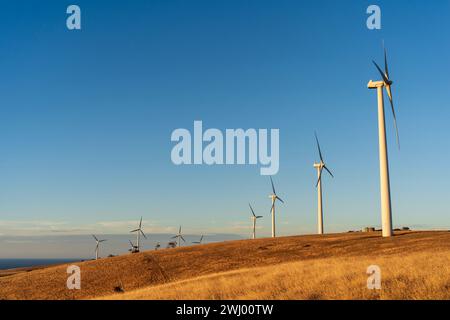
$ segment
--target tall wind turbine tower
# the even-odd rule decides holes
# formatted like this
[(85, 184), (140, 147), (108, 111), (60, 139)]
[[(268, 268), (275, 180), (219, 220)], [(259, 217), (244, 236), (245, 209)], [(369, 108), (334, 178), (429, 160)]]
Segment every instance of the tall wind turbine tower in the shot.
[(329, 170), (325, 164), (320, 147), (319, 141), (318, 140), (316, 132), (315, 134), (316, 142), (319, 154), (320, 159), (320, 163), (314, 163), (314, 167), (317, 169), (318, 179), (316, 185), (318, 193), (318, 234), (322, 234), (324, 233), (323, 222), (323, 216), (322, 195), (322, 172), (324, 168), (332, 177), (334, 177), (330, 170)]
[(129, 232), (131, 233), (136, 232), (137, 234), (136, 247), (135, 245), (136, 250), (134, 252), (136, 253), (140, 251), (140, 236), (142, 234), (146, 240), (147, 238), (142, 229), (142, 216), (139, 223), (139, 227), (136, 229)]
[(252, 215), (251, 217), (253, 225), (253, 230), (252, 239), (255, 239), (256, 237), (256, 223), (257, 219), (262, 218), (262, 216), (256, 216), (254, 211), (250, 204), (249, 203), (250, 210), (251, 208)]
[(383, 88), (386, 89), (389, 99), (393, 116), (398, 148), (400, 148), (399, 138), (395, 112), (391, 88), (393, 81), (390, 80), (388, 68), (386, 48), (384, 50), (385, 68), (384, 73), (375, 61), (372, 61), (384, 80), (378, 81), (374, 81), (370, 80), (368, 84), (368, 89), (377, 89), (378, 109), (379, 148), (380, 174), (381, 207), (382, 229), (382, 237), (391, 237), (393, 234), (392, 219), (392, 213), (390, 189), (389, 169), (388, 158), (386, 135), (385, 120), (384, 103)]
[(270, 177), (273, 194), (269, 195), (269, 199), (270, 197), (272, 201), (271, 211), (272, 219), (272, 237), (276, 237), (275, 217), (275, 206), (276, 200), (280, 200), (283, 204), (284, 202), (276, 193), (272, 178), (273, 177)]
[(99, 256), (99, 246), (101, 242), (107, 241), (106, 239), (100, 240), (94, 235), (92, 235), (96, 242), (95, 255), (95, 260), (98, 260)]

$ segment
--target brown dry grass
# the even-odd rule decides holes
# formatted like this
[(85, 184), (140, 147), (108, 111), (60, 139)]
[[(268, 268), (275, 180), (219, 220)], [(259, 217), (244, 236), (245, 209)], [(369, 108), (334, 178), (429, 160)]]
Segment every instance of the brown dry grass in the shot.
[[(410, 254), (399, 257), (386, 256), (375, 258), (349, 259), (341, 258), (332, 258), (309, 261), (293, 262), (272, 266), (226, 272), (157, 286), (152, 286), (127, 293), (107, 296), (101, 299), (121, 299), (125, 300), (160, 299), (167, 300), (186, 299), (190, 300), (203, 299), (247, 299), (251, 300), (264, 299), (412, 299), (450, 299), (450, 251), (443, 251), (438, 254), (424, 253), (418, 253)], [(373, 264), (380, 266), (382, 273), (382, 290), (367, 290), (367, 267)]]
[[(322, 236), (303, 236), (250, 240), (234, 241), (158, 251), (152, 251), (87, 262), (79, 263), (82, 273), (82, 289), (75, 291), (66, 290), (66, 265), (52, 267), (0, 278), (0, 299), (89, 299), (107, 296), (108, 298), (187, 299), (201, 298), (212, 299), (369, 299), (377, 298), (390, 299), (449, 299), (450, 281), (449, 263), (450, 251), (450, 232), (399, 232), (394, 238), (382, 239), (379, 233), (361, 233), (333, 234)], [(366, 268), (371, 264), (377, 264), (382, 268), (383, 290), (374, 292), (366, 288)], [(115, 287), (122, 283), (126, 293), (113, 295)]]

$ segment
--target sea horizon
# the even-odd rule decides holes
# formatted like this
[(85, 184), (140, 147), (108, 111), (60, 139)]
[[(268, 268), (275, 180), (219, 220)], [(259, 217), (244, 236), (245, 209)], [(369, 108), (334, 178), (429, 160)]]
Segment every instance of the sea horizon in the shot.
[(6, 258), (6, 259), (0, 258), (0, 270), (4, 270), (22, 268), (45, 266), (60, 264), (80, 261), (85, 260), (89, 260), (85, 258), (74, 259), (76, 258), (66, 258), (68, 259), (61, 258), (59, 259), (51, 258)]

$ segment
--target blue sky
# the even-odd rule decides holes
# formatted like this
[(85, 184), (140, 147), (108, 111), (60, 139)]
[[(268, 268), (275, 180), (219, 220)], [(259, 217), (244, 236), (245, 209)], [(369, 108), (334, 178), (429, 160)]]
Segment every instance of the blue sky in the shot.
[[(170, 159), (172, 131), (177, 128), (192, 128), (194, 120), (202, 120), (205, 128), (280, 128), (280, 171), (274, 178), (279, 193), (287, 203), (279, 209), (278, 222), (280, 234), (314, 233), (316, 229), (315, 149), (314, 130), (318, 132), (325, 157), (336, 178), (324, 178), (325, 231), (342, 231), (380, 224), (376, 95), (366, 87), (368, 80), (378, 78), (372, 59), (382, 62), (381, 40), (385, 40), (388, 49), (402, 150), (396, 150), (391, 114), (387, 111), (387, 119), (394, 225), (421, 228), (449, 228), (448, 185), (450, 174), (444, 167), (449, 160), (450, 41), (450, 2), (443, 1), (420, 1), (307, 1), (134, 1), (130, 2), (76, 1), (82, 11), (82, 31), (68, 31), (65, 24), (68, 1), (28, 1), (2, 3), (0, 13), (0, 97), (0, 234), (123, 233), (143, 215), (148, 232), (174, 232), (181, 223), (189, 234), (225, 232), (247, 235), (250, 224), (248, 202), (263, 216), (260, 235), (269, 235), (270, 179), (259, 175), (259, 166), (174, 166)], [(382, 29), (374, 32), (366, 28), (366, 7), (375, 3), (382, 7)]]

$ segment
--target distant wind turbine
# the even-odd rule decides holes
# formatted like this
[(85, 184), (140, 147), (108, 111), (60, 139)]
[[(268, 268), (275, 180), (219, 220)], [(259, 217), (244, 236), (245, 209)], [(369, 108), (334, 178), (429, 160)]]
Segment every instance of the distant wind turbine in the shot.
[(191, 243), (196, 244), (201, 244), (203, 240), (203, 237), (205, 236), (201, 235), (201, 237), (199, 241), (194, 241)]
[(284, 202), (276, 193), (272, 177), (270, 177), (273, 194), (269, 195), (269, 199), (270, 197), (272, 201), (271, 213), (272, 217), (272, 237), (276, 237), (275, 218), (275, 206), (276, 200), (280, 200), (283, 204)]
[(138, 251), (138, 247), (135, 245), (129, 240), (130, 246), (131, 244), (131, 249), (128, 251), (131, 251), (133, 253), (138, 252), (137, 249)]
[(256, 237), (256, 223), (257, 219), (264, 217), (262, 216), (256, 216), (254, 211), (252, 207), (249, 202), (249, 206), (251, 210), (252, 213), (251, 220), (252, 218), (253, 228), (252, 238), (255, 239)]
[(99, 256), (99, 247), (100, 243), (107, 241), (106, 239), (99, 240), (95, 235), (92, 235), (96, 242), (95, 255), (95, 259), (98, 260)]
[(322, 196), (322, 172), (324, 168), (331, 176), (332, 177), (334, 177), (330, 170), (327, 167), (324, 161), (321, 150), (318, 138), (317, 139), (317, 134), (315, 133), (316, 142), (320, 159), (320, 163), (314, 163), (314, 166), (317, 170), (318, 175), (318, 179), (316, 185), (318, 193), (318, 234), (322, 234), (324, 233), (323, 222), (323, 217)]
[(155, 246), (155, 250), (157, 250), (161, 247), (160, 242), (157, 242)]
[(389, 167), (388, 160), (388, 156), (386, 136), (385, 120), (384, 103), (383, 88), (385, 88), (389, 99), (395, 127), (397, 143), (398, 148), (400, 149), (399, 137), (391, 87), (393, 83), (389, 75), (386, 50), (384, 47), (384, 52), (385, 68), (384, 73), (375, 61), (372, 61), (380, 74), (383, 80), (379, 81), (374, 81), (370, 80), (368, 84), (368, 89), (377, 89), (378, 109), (379, 148), (380, 174), (381, 207), (382, 227), (382, 237), (390, 237), (393, 235), (392, 220), (392, 213), (390, 189)]
[(179, 248), (181, 246), (181, 242), (180, 239), (184, 241), (182, 242), (186, 242), (182, 235), (181, 231), (181, 227), (180, 225), (178, 234), (172, 237), (172, 239), (176, 239), (175, 238), (177, 239), (177, 244)]
[(134, 230), (130, 231), (130, 233), (136, 232), (137, 234), (136, 250), (133, 252), (139, 252), (140, 250), (140, 236), (142, 234), (146, 240), (147, 238), (142, 229), (142, 216), (139, 223), (139, 228), (138, 228)]

